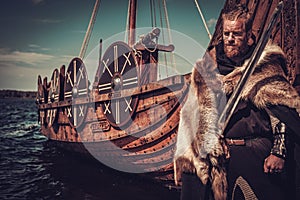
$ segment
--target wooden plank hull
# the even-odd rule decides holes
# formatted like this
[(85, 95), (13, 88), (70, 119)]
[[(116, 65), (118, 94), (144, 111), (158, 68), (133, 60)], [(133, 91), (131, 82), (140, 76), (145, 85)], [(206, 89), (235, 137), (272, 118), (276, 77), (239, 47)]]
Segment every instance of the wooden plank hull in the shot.
[[(173, 168), (172, 163), (176, 139), (177, 128), (179, 121), (179, 115), (181, 107), (185, 100), (189, 88), (190, 74), (183, 76), (176, 76), (152, 83), (150, 83), (138, 88), (131, 88), (130, 91), (138, 91), (139, 98), (135, 112), (129, 123), (122, 127), (111, 126), (107, 119), (101, 105), (102, 98), (106, 98), (91, 92), (89, 98), (81, 99), (79, 104), (84, 104), (86, 108), (84, 123), (79, 127), (75, 127), (70, 120), (68, 116), (67, 107), (74, 106), (74, 101), (66, 102), (54, 102), (40, 105), (41, 132), (50, 139), (59, 143), (58, 145), (70, 151), (89, 154), (104, 164), (117, 170), (134, 173), (148, 173), (161, 171), (157, 175), (156, 179), (172, 180), (173, 174)], [(50, 127), (45, 118), (55, 110), (56, 115)], [(94, 100), (99, 98), (99, 102)], [(77, 98), (75, 102), (79, 102)]]

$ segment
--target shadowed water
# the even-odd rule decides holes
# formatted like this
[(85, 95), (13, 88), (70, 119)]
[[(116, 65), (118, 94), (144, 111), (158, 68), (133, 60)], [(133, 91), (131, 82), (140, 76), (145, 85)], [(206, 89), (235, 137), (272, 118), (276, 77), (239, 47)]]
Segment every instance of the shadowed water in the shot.
[(39, 131), (38, 119), (36, 106), (33, 100), (13, 99), (0, 99), (0, 199), (86, 199), (117, 200), (121, 199), (142, 200), (154, 199), (156, 200), (179, 199), (180, 193), (176, 190), (171, 190), (158, 183), (135, 174), (122, 173), (111, 169), (94, 160), (83, 158), (76, 154), (72, 154), (64, 151), (52, 145)]

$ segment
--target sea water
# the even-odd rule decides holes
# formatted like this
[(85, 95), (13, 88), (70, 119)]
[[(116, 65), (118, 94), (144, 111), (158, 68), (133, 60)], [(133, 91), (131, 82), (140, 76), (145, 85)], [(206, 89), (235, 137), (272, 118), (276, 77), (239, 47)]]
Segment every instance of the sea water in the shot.
[(178, 190), (171, 190), (161, 184), (149, 179), (142, 177), (137, 174), (128, 174), (116, 171), (105, 166), (94, 160), (86, 159), (76, 154), (66, 152), (56, 147), (45, 137), (40, 132), (40, 127), (38, 120), (37, 107), (34, 100), (14, 99), (0, 99), (0, 199), (10, 200), (21, 199), (88, 199), (111, 200), (121, 200), (125, 199), (136, 200), (166, 200), (170, 199), (174, 200), (179, 199), (180, 195)]

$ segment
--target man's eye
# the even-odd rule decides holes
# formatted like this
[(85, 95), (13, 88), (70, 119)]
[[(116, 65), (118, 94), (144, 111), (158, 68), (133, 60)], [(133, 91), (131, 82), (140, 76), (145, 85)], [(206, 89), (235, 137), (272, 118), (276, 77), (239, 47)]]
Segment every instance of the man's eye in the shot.
[(225, 32), (223, 33), (225, 36), (229, 36), (229, 32)]
[(241, 32), (234, 32), (233, 34), (236, 36), (242, 36), (243, 33)]

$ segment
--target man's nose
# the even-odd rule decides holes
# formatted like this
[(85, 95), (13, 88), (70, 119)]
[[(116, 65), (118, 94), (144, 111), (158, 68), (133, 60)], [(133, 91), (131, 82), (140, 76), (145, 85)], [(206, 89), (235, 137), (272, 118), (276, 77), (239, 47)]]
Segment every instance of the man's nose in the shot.
[(228, 41), (232, 43), (233, 41), (234, 43), (234, 37), (232, 33), (229, 33), (228, 40)]

